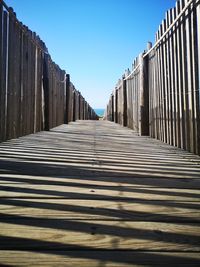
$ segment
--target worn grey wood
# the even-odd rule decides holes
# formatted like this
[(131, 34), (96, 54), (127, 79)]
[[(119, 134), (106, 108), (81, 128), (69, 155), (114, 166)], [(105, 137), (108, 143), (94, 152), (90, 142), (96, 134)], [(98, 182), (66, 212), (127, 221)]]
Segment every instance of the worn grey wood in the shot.
[[(197, 88), (196, 94), (197, 104), (197, 131), (199, 134), (200, 130), (200, 101), (197, 100), (200, 99), (200, 68), (198, 68), (198, 70), (197, 74), (199, 78), (198, 77)], [(197, 26), (198, 24), (197, 31), (197, 41), (198, 39), (197, 48), (199, 52), (200, 50), (200, 6), (198, 3), (197, 10)], [(200, 136), (198, 133), (197, 140), (197, 149), (199, 155), (200, 153)], [(200, 57), (196, 58), (198, 66), (200, 66)], [(197, 0), (195, 1), (198, 2)]]
[(199, 210), (200, 188), (200, 157), (148, 137), (140, 136), (132, 130), (128, 129), (107, 121), (79, 121), (57, 127), (47, 132), (41, 132), (5, 142), (0, 145), (0, 264), (19, 266), (51, 266), (55, 265), (62, 266), (120, 266), (184, 266), (194, 266), (199, 263), (200, 214)]

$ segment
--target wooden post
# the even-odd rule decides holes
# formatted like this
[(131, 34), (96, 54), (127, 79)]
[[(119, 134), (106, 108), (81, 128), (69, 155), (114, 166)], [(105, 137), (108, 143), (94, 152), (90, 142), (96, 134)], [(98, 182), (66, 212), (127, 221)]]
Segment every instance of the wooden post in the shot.
[(187, 148), (189, 151), (194, 153), (194, 140), (195, 142), (194, 135), (194, 126), (195, 124), (193, 118), (193, 110), (194, 106), (193, 97), (193, 88), (192, 73), (193, 69), (192, 62), (192, 54), (191, 35), (191, 30), (192, 32), (191, 25), (191, 15), (192, 15), (189, 9), (186, 12), (186, 17), (187, 15), (186, 22), (186, 30), (187, 50), (187, 69), (188, 77), (187, 75), (188, 87), (188, 93), (187, 91), (188, 97), (188, 130), (189, 128), (188, 132), (189, 138), (188, 137), (189, 142), (188, 144), (188, 148)]
[(1, 126), (0, 128), (0, 132), (1, 138), (0, 136), (0, 141), (5, 141), (6, 139), (7, 116), (7, 60), (8, 62), (7, 44), (8, 22), (7, 12), (3, 12), (2, 14), (3, 24), (3, 30), (2, 37), (1, 35), (2, 41), (0, 38), (1, 44), (1, 48), (2, 50), (0, 51), (1, 55), (1, 61), (0, 59), (1, 68), (0, 73), (1, 71), (0, 84), (0, 96), (1, 94), (0, 101), (0, 122)]
[(3, 7), (1, 2), (0, 5), (0, 142), (3, 141), (4, 124), (3, 121), (5, 117), (4, 116), (4, 97), (5, 93), (4, 92), (2, 83), (3, 69), (3, 33), (2, 29), (3, 21)]
[[(197, 139), (197, 153), (200, 155), (200, 120), (200, 4), (198, 3), (196, 12), (197, 16), (197, 41), (198, 53), (197, 70), (198, 68), (197, 74), (196, 72), (198, 78), (197, 82), (196, 95), (196, 99), (197, 119), (196, 117), (197, 123), (197, 134), (198, 132)], [(195, 1), (198, 2), (198, 0)]]
[(115, 89), (115, 93), (114, 91), (115, 97), (115, 123), (118, 123), (118, 91), (116, 87)]
[[(7, 104), (9, 108), (7, 110), (7, 126), (6, 139), (9, 139), (14, 138), (14, 121), (15, 117), (13, 113), (14, 109), (15, 109), (14, 104), (15, 106), (14, 95), (14, 81), (13, 76), (14, 78), (14, 73), (15, 65), (13, 61), (14, 57), (15, 49), (14, 30), (15, 22), (13, 17), (10, 13), (9, 17), (9, 21), (8, 30), (9, 28), (8, 35), (8, 52), (9, 50), (8, 59), (8, 81), (7, 100)], [(12, 12), (11, 8), (10, 11)]]
[(140, 88), (139, 101), (139, 134), (142, 135), (149, 135), (149, 100), (148, 81), (147, 73), (148, 69), (148, 58), (143, 58), (143, 54), (140, 54), (139, 59), (140, 69), (139, 84)]
[(74, 88), (73, 95), (73, 121), (76, 121), (76, 91)]
[(50, 129), (49, 124), (49, 79), (48, 62), (48, 55), (44, 54), (44, 58), (43, 75), (43, 82), (44, 98), (44, 130), (48, 131)]
[(123, 99), (123, 105), (122, 103), (123, 107), (122, 105), (123, 111), (123, 126), (126, 127), (127, 125), (127, 92), (126, 83), (125, 76), (123, 76), (122, 79), (122, 83)]
[(67, 124), (69, 123), (69, 117), (70, 101), (70, 75), (68, 74), (66, 74), (66, 101), (65, 106), (66, 104), (64, 119), (64, 123)]

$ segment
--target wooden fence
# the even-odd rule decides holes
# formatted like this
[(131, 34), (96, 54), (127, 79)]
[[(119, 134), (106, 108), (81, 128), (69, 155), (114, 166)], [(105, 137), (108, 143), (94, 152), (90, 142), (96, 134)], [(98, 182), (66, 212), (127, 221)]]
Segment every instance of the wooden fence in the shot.
[(58, 125), (79, 119), (97, 119), (98, 117), (79, 92), (78, 92), (70, 81), (70, 76), (63, 71), (52, 60), (44, 43), (34, 32), (30, 31), (27, 27), (17, 20), (16, 16), (12, 9), (7, 7), (3, 1), (0, 1), (0, 141), (2, 141), (43, 130), (48, 130)]
[(149, 135), (169, 144), (185, 149), (196, 154), (200, 154), (200, 0), (181, 0), (176, 2), (176, 6), (166, 12), (166, 17), (162, 22), (156, 35), (156, 43), (152, 48), (148, 43), (148, 49), (143, 53), (134, 61), (131, 73), (128, 69), (120, 80), (111, 96), (107, 107), (106, 118), (133, 129), (141, 135)]

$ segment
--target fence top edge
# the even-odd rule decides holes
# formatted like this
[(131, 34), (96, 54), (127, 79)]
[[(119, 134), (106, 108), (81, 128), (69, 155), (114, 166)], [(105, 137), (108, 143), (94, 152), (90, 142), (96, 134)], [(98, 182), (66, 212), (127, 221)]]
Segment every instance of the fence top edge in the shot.
[[(172, 22), (168, 28), (156, 42), (152, 47), (151, 49), (146, 52), (143, 56), (144, 58), (150, 54), (159, 44), (163, 39), (175, 25), (182, 16), (185, 13), (192, 3), (200, 4), (199, 3), (200, 0), (189, 0), (189, 1), (182, 10), (175, 20)], [(170, 10), (166, 11), (169, 12), (169, 11)]]

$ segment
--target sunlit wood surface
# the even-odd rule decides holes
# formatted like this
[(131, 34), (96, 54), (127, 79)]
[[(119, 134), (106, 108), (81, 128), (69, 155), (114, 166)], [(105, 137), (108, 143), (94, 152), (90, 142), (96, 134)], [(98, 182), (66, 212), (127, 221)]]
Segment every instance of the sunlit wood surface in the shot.
[(140, 137), (131, 130), (107, 121), (78, 121), (78, 122), (60, 126), (48, 132), (41, 132), (0, 144), (0, 266), (80, 266), (84, 267), (125, 266), (200, 266), (200, 157), (191, 154), (148, 137)]

